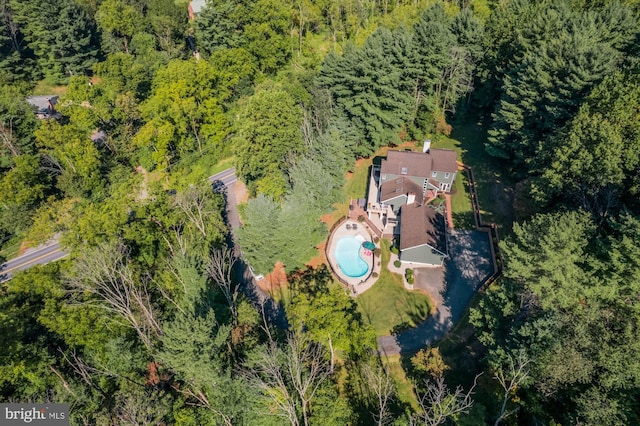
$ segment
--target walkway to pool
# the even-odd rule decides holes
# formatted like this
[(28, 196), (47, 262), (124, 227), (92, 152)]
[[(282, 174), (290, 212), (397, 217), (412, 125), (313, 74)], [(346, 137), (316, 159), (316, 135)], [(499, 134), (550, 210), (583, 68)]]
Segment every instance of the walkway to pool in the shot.
[[(375, 234), (366, 223), (351, 219), (344, 219), (335, 226), (330, 235), (326, 248), (326, 255), (331, 268), (340, 281), (349, 288), (353, 295), (357, 295), (369, 289), (376, 281), (380, 274), (382, 265), (380, 257), (376, 257), (373, 252), (360, 247), (360, 256), (367, 264), (369, 268), (368, 272), (361, 277), (353, 278), (342, 273), (335, 256), (335, 251), (338, 241), (342, 238), (348, 236), (354, 237), (362, 242), (367, 241), (374, 242)], [(379, 249), (379, 241), (375, 246)]]

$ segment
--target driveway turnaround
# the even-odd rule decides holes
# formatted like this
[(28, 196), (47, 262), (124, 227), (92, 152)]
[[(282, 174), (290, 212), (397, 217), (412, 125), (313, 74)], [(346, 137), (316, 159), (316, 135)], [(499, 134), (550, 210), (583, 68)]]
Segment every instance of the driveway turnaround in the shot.
[(393, 355), (409, 352), (413, 352), (432, 344), (443, 337), (463, 315), (471, 299), (484, 280), (493, 273), (489, 238), (488, 233), (480, 231), (450, 230), (448, 236), (450, 259), (446, 262), (443, 281), (441, 268), (414, 268), (415, 286), (431, 294), (437, 305), (436, 313), (425, 320), (416, 327), (402, 332), (396, 335), (382, 336), (378, 338), (379, 351), (384, 355)]

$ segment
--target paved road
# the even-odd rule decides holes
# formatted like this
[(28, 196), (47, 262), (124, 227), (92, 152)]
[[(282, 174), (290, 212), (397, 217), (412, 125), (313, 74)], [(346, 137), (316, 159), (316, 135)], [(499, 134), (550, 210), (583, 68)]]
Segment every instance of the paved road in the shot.
[(416, 327), (395, 335), (382, 336), (377, 339), (380, 352), (387, 355), (393, 355), (408, 352), (413, 352), (434, 343), (445, 335), (462, 316), (466, 310), (471, 299), (484, 280), (493, 273), (493, 266), (491, 261), (490, 244), (488, 233), (480, 231), (471, 231), (451, 230), (449, 236), (449, 248), (451, 259), (446, 265), (444, 280), (433, 275), (443, 273), (437, 269), (428, 272), (427, 268), (415, 270), (414, 274), (417, 286), (432, 293), (437, 305), (436, 313), (425, 320)]
[(13, 272), (25, 270), (35, 265), (44, 264), (58, 260), (68, 255), (59, 244), (59, 242), (54, 240), (36, 248), (23, 255), (6, 262), (0, 266), (0, 282), (5, 282), (12, 278)]
[(213, 184), (217, 181), (221, 182), (228, 187), (234, 184), (238, 180), (235, 174), (236, 170), (235, 168), (230, 168), (211, 176), (208, 178), (209, 182)]
[(239, 258), (235, 270), (235, 277), (241, 284), (241, 290), (256, 309), (260, 310), (264, 309), (264, 315), (271, 323), (283, 329), (288, 328), (288, 322), (283, 308), (279, 305), (264, 291), (256, 284), (255, 279), (249, 267), (241, 257), (242, 253), (234, 235), (234, 231), (238, 229), (241, 225), (237, 207), (237, 202), (234, 191), (237, 180), (235, 173), (236, 168), (230, 168), (207, 178), (214, 186), (214, 190), (220, 190), (216, 186), (216, 182), (221, 182), (224, 186), (224, 192), (226, 203), (226, 217), (227, 223), (231, 232), (231, 237), (228, 242)]

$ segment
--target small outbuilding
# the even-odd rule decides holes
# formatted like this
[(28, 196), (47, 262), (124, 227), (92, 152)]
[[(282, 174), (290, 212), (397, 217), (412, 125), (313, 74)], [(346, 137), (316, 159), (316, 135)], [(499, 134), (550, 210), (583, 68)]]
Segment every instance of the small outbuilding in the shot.
[(58, 101), (58, 95), (51, 95), (49, 96), (31, 96), (26, 98), (26, 101), (34, 108), (37, 119), (49, 119), (53, 118), (57, 119), (60, 118), (60, 114), (56, 111), (55, 106)]

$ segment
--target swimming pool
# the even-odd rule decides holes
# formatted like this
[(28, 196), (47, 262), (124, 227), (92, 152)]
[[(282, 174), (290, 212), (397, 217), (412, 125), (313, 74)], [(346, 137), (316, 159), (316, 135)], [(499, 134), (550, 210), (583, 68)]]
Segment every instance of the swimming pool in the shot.
[(369, 271), (369, 265), (360, 256), (361, 242), (354, 237), (348, 236), (343, 237), (337, 242), (334, 254), (336, 260), (343, 274), (349, 277), (355, 278), (363, 276)]

